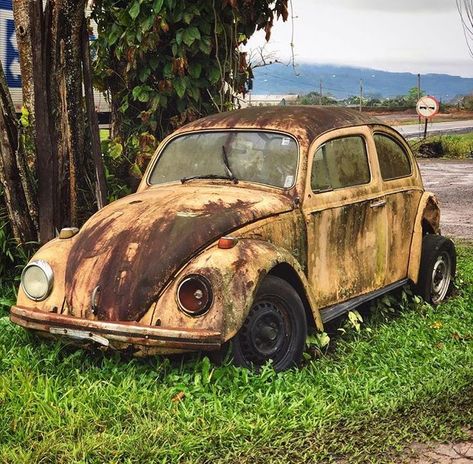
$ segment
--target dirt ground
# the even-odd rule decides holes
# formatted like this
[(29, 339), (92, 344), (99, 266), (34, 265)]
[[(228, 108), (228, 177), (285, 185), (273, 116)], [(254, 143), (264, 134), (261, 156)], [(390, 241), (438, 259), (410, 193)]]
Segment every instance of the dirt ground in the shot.
[(470, 439), (466, 441), (454, 444), (414, 444), (410, 447), (409, 454), (412, 456), (408, 462), (412, 464), (473, 464), (473, 432), (471, 431), (466, 433), (470, 434)]
[(442, 234), (459, 239), (473, 240), (473, 160), (448, 160), (420, 159), (419, 164), (426, 190), (431, 191), (436, 194), (440, 202), (441, 212), (441, 222)]

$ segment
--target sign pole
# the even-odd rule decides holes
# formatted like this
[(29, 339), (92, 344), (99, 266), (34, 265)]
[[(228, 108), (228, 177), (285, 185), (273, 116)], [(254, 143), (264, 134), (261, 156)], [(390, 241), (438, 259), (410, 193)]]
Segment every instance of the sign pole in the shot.
[(425, 122), (423, 139), (426, 139), (427, 135), (428, 125), (428, 121), (432, 118), (439, 112), (440, 106), (439, 101), (434, 97), (430, 96), (426, 96), (420, 98), (416, 106), (416, 110), (420, 118), (424, 118)]

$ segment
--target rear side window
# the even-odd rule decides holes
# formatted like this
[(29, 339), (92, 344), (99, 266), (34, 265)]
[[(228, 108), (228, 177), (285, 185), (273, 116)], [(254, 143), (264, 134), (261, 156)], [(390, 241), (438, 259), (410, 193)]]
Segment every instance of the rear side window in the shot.
[(376, 147), (380, 166), (381, 173), (383, 180), (390, 180), (408, 176), (411, 174), (412, 170), (408, 155), (403, 147), (391, 137), (380, 134), (375, 134), (374, 137)]
[(321, 146), (315, 153), (312, 168), (311, 185), (313, 192), (331, 190), (370, 183), (370, 172), (365, 141), (361, 136), (350, 136), (332, 140)]

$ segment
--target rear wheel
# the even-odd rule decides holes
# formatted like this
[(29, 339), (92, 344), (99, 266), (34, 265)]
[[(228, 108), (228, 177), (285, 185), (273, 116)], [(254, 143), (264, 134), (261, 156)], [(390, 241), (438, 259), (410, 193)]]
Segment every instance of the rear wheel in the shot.
[(232, 341), (233, 360), (236, 365), (258, 369), (268, 361), (272, 361), (274, 369), (278, 371), (285, 370), (296, 365), (300, 362), (305, 345), (307, 333), (307, 323), (303, 304), (298, 294), (291, 285), (282, 279), (274, 276), (267, 276), (259, 289), (250, 311), (242, 327)]
[(456, 251), (453, 242), (449, 239), (439, 235), (427, 235), (423, 238), (421, 259), (418, 282), (416, 286), (416, 292), (426, 301), (434, 305), (441, 303), (446, 298), (452, 285), (456, 270)]

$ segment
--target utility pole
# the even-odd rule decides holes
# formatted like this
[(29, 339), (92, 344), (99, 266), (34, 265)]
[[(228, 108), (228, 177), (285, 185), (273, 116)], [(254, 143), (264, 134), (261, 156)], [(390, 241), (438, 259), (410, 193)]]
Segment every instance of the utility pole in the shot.
[(319, 86), (319, 105), (322, 105), (323, 89), (322, 79), (320, 79)]
[[(417, 75), (417, 101), (419, 101), (421, 97), (421, 75), (419, 72)], [(419, 114), (419, 120), (418, 118), (419, 126), (421, 123), (421, 118)]]
[(359, 107), (359, 111), (362, 112), (363, 96), (363, 81), (364, 80), (360, 79), (360, 96)]

